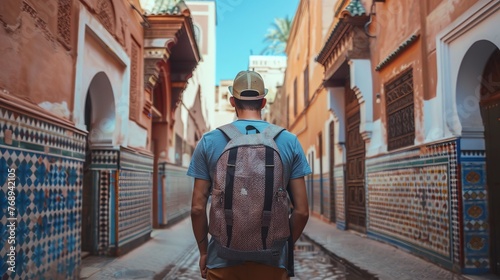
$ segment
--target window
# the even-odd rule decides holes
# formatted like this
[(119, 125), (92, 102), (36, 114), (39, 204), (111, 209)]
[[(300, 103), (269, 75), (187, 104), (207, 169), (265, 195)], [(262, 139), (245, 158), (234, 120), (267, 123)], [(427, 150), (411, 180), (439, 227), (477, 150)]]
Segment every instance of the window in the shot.
[(412, 67), (397, 76), (392, 80), (385, 84), (386, 107), (387, 119), (388, 143), (388, 150), (392, 150), (413, 145), (415, 136), (414, 104), (413, 81), (413, 74)]

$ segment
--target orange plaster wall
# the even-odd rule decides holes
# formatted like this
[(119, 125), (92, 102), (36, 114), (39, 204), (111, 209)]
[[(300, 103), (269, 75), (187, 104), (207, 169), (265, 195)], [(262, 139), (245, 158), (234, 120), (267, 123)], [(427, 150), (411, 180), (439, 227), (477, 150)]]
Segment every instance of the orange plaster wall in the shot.
[[(421, 19), (420, 15), (421, 7), (421, 1), (402, 0), (400, 1), (388, 1), (376, 4), (376, 16), (373, 17), (373, 22), (370, 26), (370, 34), (377, 37), (370, 39), (370, 46), (374, 94), (380, 93), (383, 102), (383, 84), (396, 74), (402, 71), (401, 66), (405, 67), (409, 63), (414, 63), (414, 61), (419, 61), (418, 65), (421, 65), (419, 48), (420, 40), (413, 45), (411, 55), (408, 55), (409, 50), (404, 51), (395, 59), (387, 65), (380, 71), (375, 71), (375, 67), (412, 35), (421, 32)], [(378, 104), (374, 101), (373, 106), (374, 120), (379, 120), (382, 116), (382, 122), (385, 123), (383, 103)], [(414, 66), (414, 82), (417, 82), (417, 70)], [(419, 83), (423, 82), (420, 76)], [(422, 73), (420, 68), (418, 73)]]
[(327, 108), (327, 93), (325, 90), (321, 90), (314, 101), (311, 103), (306, 115), (305, 119), (307, 120), (307, 129), (303, 134), (299, 135), (299, 139), (305, 149), (314, 146), (316, 151), (315, 156), (319, 157), (318, 150), (319, 152), (318, 140), (318, 136), (320, 132), (322, 132), (323, 142), (323, 153), (326, 153), (326, 148), (325, 143), (327, 143), (325, 138), (326, 134), (324, 131), (325, 125), (330, 116), (330, 112)]
[[(286, 93), (289, 97), (289, 125), (293, 127), (294, 122), (300, 113), (304, 108), (304, 99), (303, 95), (304, 91), (303, 86), (303, 72), (305, 68), (306, 58), (306, 54), (305, 56), (307, 45), (307, 24), (306, 20), (300, 20), (297, 35), (294, 42), (292, 42), (292, 46), (288, 55), (287, 62), (287, 71), (285, 83)], [(297, 104), (294, 104), (294, 80), (297, 79)], [(294, 109), (296, 105), (298, 109)], [(296, 110), (297, 115), (294, 114)]]
[(477, 0), (463, 1), (455, 1), (455, 3), (450, 3), (447, 1), (427, 0), (431, 2), (427, 7), (429, 11), (426, 20), (426, 47), (428, 63), (427, 75), (429, 86), (427, 91), (424, 95), (424, 100), (429, 100), (436, 97), (437, 75), (436, 39), (436, 36), (445, 28), (463, 13), (477, 2)]
[(69, 109), (73, 108), (73, 99), (72, 99), (74, 84), (76, 52), (76, 34), (78, 18), (78, 2), (74, 2), (71, 11), (72, 16), (70, 29), (71, 37), (69, 50), (58, 41), (57, 22), (58, 0), (40, 1), (26, 1), (29, 6), (25, 6), (23, 12), (23, 0), (0, 1), (0, 24), (0, 46), (0, 60), (2, 71), (0, 71), (0, 88), (6, 89), (11, 94), (26, 98), (36, 104), (46, 101), (59, 103), (66, 102)]
[[(327, 96), (326, 91), (322, 86), (324, 71), (322, 65), (314, 61), (314, 57), (319, 53), (323, 45), (323, 31), (322, 6), (321, 1), (310, 1), (309, 7), (307, 7), (307, 1), (301, 1), (299, 9), (300, 13), (297, 18), (295, 35), (289, 43), (290, 48), (288, 52), (287, 71), (285, 79), (284, 90), (289, 99), (289, 107), (288, 111), (290, 131), (298, 136), (300, 142), (305, 150), (314, 146), (316, 151), (319, 150), (317, 146), (319, 133), (323, 131), (326, 121), (331, 117), (327, 107)], [(309, 105), (306, 107), (304, 100), (304, 71), (307, 65), (309, 65)], [(294, 114), (294, 107), (293, 86), (295, 77), (297, 81), (298, 104), (297, 115)], [(320, 156), (315, 152), (316, 157)], [(324, 146), (323, 151), (327, 151)]]
[[(413, 52), (415, 61), (420, 68), (414, 68), (414, 75), (415, 91), (421, 92), (416, 99), (415, 105), (419, 105), (425, 100), (430, 100), (436, 96), (437, 76), (436, 35), (477, 2), (477, 0), (465, 1), (448, 1), (436, 0), (416, 1), (407, 0), (405, 1), (387, 1), (382, 4), (376, 4), (376, 15), (369, 32), (378, 37), (371, 40), (371, 55), (373, 68), (384, 59), (412, 34), (418, 32), (424, 41), (420, 40), (415, 44), (422, 50)], [(373, 78), (375, 93), (382, 92), (383, 82), (387, 80), (387, 68), (379, 73), (374, 71)], [(403, 57), (408, 56), (408, 49), (402, 55), (385, 67), (398, 69), (399, 65), (409, 62)], [(381, 115), (381, 104), (374, 103), (374, 120), (379, 119)], [(427, 63), (421, 63), (421, 55), (425, 57)], [(422, 83), (427, 83), (428, 87), (422, 87)], [(425, 23), (421, 22), (423, 16)], [(415, 109), (421, 110), (422, 106)], [(425, 46), (420, 45), (425, 42)]]
[(397, 47), (409, 37), (420, 30), (420, 19), (421, 1), (405, 0), (401, 0), (397, 1), (387, 1), (383, 3), (376, 4), (376, 16), (373, 17), (372, 29), (371, 33), (377, 37), (373, 39), (373, 44), (371, 49), (374, 65), (375, 66), (382, 60), (395, 50)]

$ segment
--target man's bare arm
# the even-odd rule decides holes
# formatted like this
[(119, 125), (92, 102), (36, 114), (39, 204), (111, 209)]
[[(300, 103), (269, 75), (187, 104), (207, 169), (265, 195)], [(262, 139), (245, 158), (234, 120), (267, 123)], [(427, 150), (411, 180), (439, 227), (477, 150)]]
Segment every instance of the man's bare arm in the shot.
[(206, 180), (200, 179), (195, 179), (192, 200), (191, 213), (192, 225), (195, 238), (197, 242), (200, 253), (202, 255), (207, 253), (208, 239), (207, 241), (208, 229), (208, 220), (206, 211), (210, 188), (211, 182)]
[(293, 197), (294, 205), (294, 209), (290, 218), (292, 232), (291, 232), (294, 243), (298, 240), (302, 233), (305, 227), (309, 217), (309, 209), (304, 177), (294, 179), (290, 180), (290, 184), (289, 185), (291, 193)]

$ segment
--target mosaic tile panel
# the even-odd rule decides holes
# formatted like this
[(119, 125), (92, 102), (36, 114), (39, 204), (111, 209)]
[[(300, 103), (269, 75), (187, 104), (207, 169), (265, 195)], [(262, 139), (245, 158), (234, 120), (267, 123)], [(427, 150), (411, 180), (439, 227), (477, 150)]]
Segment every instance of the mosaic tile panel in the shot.
[(449, 268), (460, 262), (460, 232), (458, 199), (457, 160), (457, 152), (455, 141), (423, 147), (417, 150), (404, 152), (404, 156), (393, 154), (367, 160), (367, 170), (368, 234), (420, 254)]
[(120, 155), (119, 150), (101, 150), (97, 149), (91, 151), (91, 169), (97, 170), (98, 168), (99, 170), (106, 169), (116, 169), (118, 168), (119, 158)]
[(327, 174), (326, 176), (323, 176), (323, 216), (327, 218), (329, 220), (331, 220), (330, 214), (331, 215), (330, 209), (331, 205), (330, 198), (331, 200), (330, 191), (330, 181)]
[(86, 140), (86, 135), (73, 130), (64, 128), (46, 121), (41, 120), (13, 112), (10, 110), (0, 107), (0, 144), (5, 144), (11, 147), (48, 153), (54, 155), (64, 156), (81, 159), (84, 159)]
[[(15, 279), (77, 279), (76, 274), (80, 265), (81, 211), (81, 198), (83, 155), (85, 143), (85, 135), (73, 130), (29, 117), (0, 107), (0, 183), (3, 187), (0, 191), (0, 274)], [(6, 181), (9, 167), (16, 169), (16, 219), (15, 240), (16, 264), (15, 273), (7, 270), (7, 252), (12, 244), (7, 243), (8, 230), (6, 226), (8, 222), (7, 203), (8, 198)]]
[(368, 174), (368, 205), (369, 211), (368, 230), (374, 231), (398, 238), (435, 252), (449, 258), (450, 252), (450, 219), (449, 208), (448, 175), (447, 164), (430, 166), (374, 172)]
[(485, 155), (484, 151), (461, 151), (461, 172), (463, 211), (463, 222), (464, 234), (463, 238), (464, 246), (464, 264), (463, 273), (483, 273), (488, 272), (490, 268), (489, 251), (489, 232), (488, 199), (486, 187), (486, 176)]
[(124, 169), (139, 170), (147, 172), (153, 172), (153, 157), (151, 156), (135, 153), (122, 150), (120, 156), (120, 168)]
[(121, 169), (119, 173), (118, 202), (118, 231), (118, 246), (121, 246), (131, 241), (144, 235), (152, 230), (152, 213), (151, 209), (152, 201), (152, 173), (140, 171)]
[(160, 200), (159, 204), (163, 210), (159, 212), (160, 225), (165, 225), (174, 220), (184, 215), (190, 211), (191, 200), (192, 196), (193, 178), (186, 176), (187, 168), (176, 166), (169, 164), (160, 164), (159, 168), (161, 176), (160, 177), (159, 187), (160, 195), (158, 196)]
[(316, 174), (312, 176), (312, 181), (309, 181), (309, 183), (312, 183), (312, 194), (311, 192), (312, 197), (310, 199), (310, 208), (312, 205), (312, 210), (318, 214), (322, 213), (321, 212), (321, 196), (320, 179), (318, 174)]
[(109, 227), (110, 225), (110, 206), (110, 187), (112, 187), (110, 184), (110, 171), (106, 170), (98, 171), (99, 177), (99, 208), (97, 226), (98, 224), (98, 255), (105, 255), (109, 253), (110, 239)]
[(336, 222), (337, 228), (345, 230), (345, 222), (346, 220), (345, 215), (344, 182), (344, 170), (342, 166), (338, 166), (334, 168), (334, 186), (335, 190), (336, 208)]
[(453, 259), (454, 266), (459, 267), (462, 257), (460, 244), (462, 228), (463, 228), (461, 215), (461, 186), (459, 183), (459, 167), (458, 154), (459, 148), (456, 140), (427, 146), (423, 149), (421, 157), (427, 160), (433, 160), (434, 158), (442, 156), (448, 158), (449, 174), (449, 185), (450, 199), (451, 227), (452, 241)]

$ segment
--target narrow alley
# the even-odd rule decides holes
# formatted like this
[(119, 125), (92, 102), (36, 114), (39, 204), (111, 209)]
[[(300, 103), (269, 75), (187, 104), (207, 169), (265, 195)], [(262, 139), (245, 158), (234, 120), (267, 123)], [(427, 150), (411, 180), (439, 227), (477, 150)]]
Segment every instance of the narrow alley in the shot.
[[(287, 238), (301, 238), (295, 245), (295, 279), (370, 279), (393, 280), (444, 279), (471, 280), (500, 279), (500, 45), (500, 0), (0, 0), (0, 280), (157, 279), (199, 279), (197, 242), (205, 247), (208, 226), (221, 241), (213, 242), (209, 263), (224, 266), (236, 259), (267, 261), (274, 266), (265, 268), (283, 274), (277, 266), (288, 259)], [(221, 201), (209, 227), (203, 213), (210, 194)]]
[[(391, 280), (408, 279), (449, 279), (460, 280), (465, 279), (476, 280), (497, 279), (492, 277), (482, 276), (458, 275), (413, 255), (397, 249), (392, 246), (371, 240), (359, 235), (339, 230), (317, 218), (311, 218), (306, 228), (304, 235), (296, 245), (295, 279), (305, 280), (344, 279), (356, 280), (383, 279)], [(187, 218), (169, 228), (154, 230), (150, 241), (121, 257), (115, 258), (93, 256), (83, 259), (80, 279), (96, 280), (115, 279), (159, 279), (182, 280), (201, 279), (198, 265), (199, 255), (193, 239), (190, 219)]]

